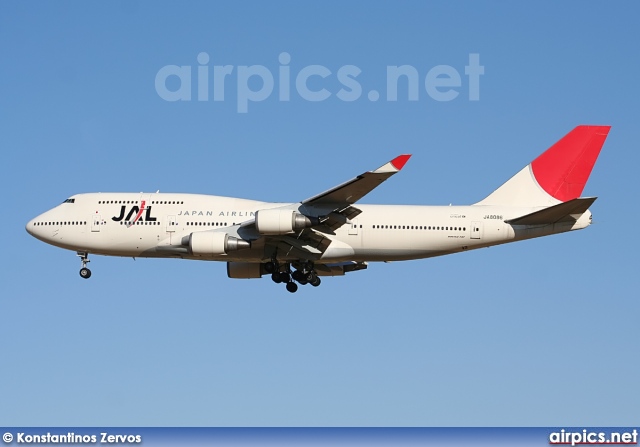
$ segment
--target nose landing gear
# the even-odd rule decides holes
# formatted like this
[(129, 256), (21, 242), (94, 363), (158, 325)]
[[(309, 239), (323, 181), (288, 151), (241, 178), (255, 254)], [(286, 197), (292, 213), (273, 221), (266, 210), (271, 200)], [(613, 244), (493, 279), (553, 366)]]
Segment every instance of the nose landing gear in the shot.
[(86, 267), (87, 265), (90, 261), (88, 258), (88, 253), (84, 252), (77, 252), (77, 256), (81, 258), (82, 267), (79, 272), (80, 276), (85, 279), (87, 279), (91, 277), (91, 271)]

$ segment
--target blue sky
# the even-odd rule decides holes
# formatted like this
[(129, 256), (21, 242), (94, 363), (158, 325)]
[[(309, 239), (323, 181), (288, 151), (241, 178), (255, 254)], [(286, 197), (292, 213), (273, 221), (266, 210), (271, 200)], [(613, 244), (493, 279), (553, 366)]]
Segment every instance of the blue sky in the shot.
[[(0, 301), (0, 423), (4, 425), (367, 426), (637, 425), (640, 408), (637, 251), (638, 123), (640, 32), (637, 25), (638, 5), (632, 2), (465, 2), (342, 3), (76, 2), (9, 2), (0, 8), (0, 142), (4, 155), (0, 168), (5, 229)], [(267, 280), (228, 280), (222, 263), (92, 257), (90, 281), (80, 279), (76, 254), (43, 244), (24, 232), (26, 222), (75, 193), (99, 191), (155, 191), (194, 192), (278, 201), (300, 201), (404, 153), (415, 154), (403, 171), (367, 197), (365, 203), (469, 204), (478, 201), (578, 124), (612, 124), (612, 129), (584, 194), (600, 196), (592, 208), (595, 224), (584, 231), (436, 259), (373, 265), (366, 271), (326, 280), (319, 289), (303, 288), (294, 296)], [(281, 52), (289, 53), (292, 78), (308, 65), (325, 65), (332, 75), (308, 80), (311, 89), (327, 88), (332, 95), (326, 101), (306, 101), (291, 87), (291, 101), (279, 101), (277, 88), (266, 100), (249, 103), (248, 113), (237, 113), (238, 66), (262, 65), (277, 76)], [(166, 65), (198, 67), (197, 56), (204, 51), (211, 57), (208, 66), (234, 65), (223, 101), (197, 101), (195, 82), (192, 101), (165, 101), (155, 89), (156, 74)], [(438, 102), (427, 94), (423, 82), (430, 68), (446, 64), (462, 74), (458, 97)], [(401, 85), (397, 102), (385, 100), (386, 68), (401, 65), (415, 66), (420, 78), (419, 101), (408, 101), (406, 86)], [(350, 102), (339, 100), (336, 73), (344, 65), (358, 66), (362, 97)], [(478, 54), (484, 68), (477, 101), (471, 101), (465, 68), (471, 54)], [(371, 102), (366, 94), (375, 88), (382, 98)], [(257, 91), (262, 85), (254, 77), (249, 87)]]

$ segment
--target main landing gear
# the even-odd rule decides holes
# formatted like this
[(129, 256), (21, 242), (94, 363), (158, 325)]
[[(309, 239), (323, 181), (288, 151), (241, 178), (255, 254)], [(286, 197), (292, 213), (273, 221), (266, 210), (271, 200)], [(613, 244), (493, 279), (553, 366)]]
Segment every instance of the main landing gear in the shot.
[(271, 279), (276, 283), (285, 283), (287, 291), (294, 294), (298, 289), (298, 285), (296, 282), (302, 285), (310, 284), (315, 287), (319, 286), (321, 282), (311, 262), (307, 262), (296, 265), (296, 270), (291, 271), (291, 264), (280, 265), (275, 259), (265, 264), (265, 269), (267, 273), (271, 273)]
[(82, 267), (79, 272), (80, 276), (85, 279), (87, 279), (91, 277), (91, 271), (86, 267), (87, 265), (90, 261), (88, 258), (88, 253), (84, 252), (77, 252), (77, 256), (81, 258)]

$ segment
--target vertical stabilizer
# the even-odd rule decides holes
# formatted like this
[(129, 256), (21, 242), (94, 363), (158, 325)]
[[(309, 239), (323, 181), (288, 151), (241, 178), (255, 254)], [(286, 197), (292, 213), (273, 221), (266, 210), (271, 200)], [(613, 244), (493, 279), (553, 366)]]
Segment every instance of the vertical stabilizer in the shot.
[(592, 126), (582, 125), (575, 128), (491, 194), (475, 205), (531, 206), (549, 206), (564, 202), (580, 197), (606, 138), (611, 126)]

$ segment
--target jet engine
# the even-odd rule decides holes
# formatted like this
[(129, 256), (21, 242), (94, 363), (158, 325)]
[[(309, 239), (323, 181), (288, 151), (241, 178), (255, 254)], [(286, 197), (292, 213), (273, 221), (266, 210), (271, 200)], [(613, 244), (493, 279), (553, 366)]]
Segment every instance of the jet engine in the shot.
[(255, 225), (258, 232), (264, 235), (278, 235), (292, 233), (295, 231), (310, 227), (319, 224), (319, 219), (315, 217), (309, 217), (296, 212), (292, 210), (267, 209), (256, 211), (255, 218)]
[(188, 242), (190, 252), (195, 256), (203, 256), (222, 255), (233, 251), (250, 248), (250, 243), (246, 241), (221, 232), (204, 231), (191, 233)]

